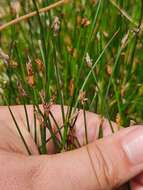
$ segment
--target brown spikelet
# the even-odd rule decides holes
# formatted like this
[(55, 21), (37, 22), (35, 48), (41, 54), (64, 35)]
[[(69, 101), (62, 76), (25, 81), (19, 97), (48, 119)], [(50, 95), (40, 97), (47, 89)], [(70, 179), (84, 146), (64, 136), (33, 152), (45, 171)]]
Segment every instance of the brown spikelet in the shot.
[(27, 81), (28, 83), (31, 87), (35, 85), (35, 80), (34, 75), (29, 76), (27, 77)]
[(35, 62), (37, 66), (37, 68), (39, 72), (43, 72), (44, 68), (44, 63), (43, 65), (42, 59), (41, 61), (38, 57), (36, 60), (35, 58)]
[(112, 74), (112, 69), (111, 65), (107, 65), (107, 69), (106, 67), (107, 71), (107, 73), (110, 77)]
[(86, 92), (84, 91), (80, 91), (79, 96), (79, 101), (80, 101), (82, 105), (86, 102), (87, 102), (88, 99), (86, 97)]
[(27, 81), (28, 83), (31, 87), (35, 85), (35, 79), (33, 70), (31, 60), (28, 56), (28, 62), (26, 63), (27, 75)]
[(27, 94), (23, 87), (22, 86), (21, 82), (18, 81), (17, 83), (18, 91), (20, 96), (23, 97), (27, 96)]
[(70, 81), (69, 88), (70, 96), (72, 97), (74, 93), (74, 80), (72, 78)]
[(90, 25), (91, 22), (86, 18), (83, 18), (81, 21), (81, 25), (82, 27), (86, 27)]
[(28, 56), (28, 62), (26, 63), (26, 67), (28, 76), (34, 75), (33, 74), (33, 70), (31, 60)]
[(13, 14), (17, 17), (18, 17), (21, 10), (21, 6), (19, 1), (13, 1), (10, 3), (10, 7)]
[(58, 32), (59, 34), (60, 28), (60, 21), (59, 17), (56, 16), (54, 19), (53, 27), (54, 31), (54, 35), (57, 36)]
[(116, 118), (116, 122), (118, 126), (121, 126), (122, 124), (122, 119), (119, 113), (117, 113)]

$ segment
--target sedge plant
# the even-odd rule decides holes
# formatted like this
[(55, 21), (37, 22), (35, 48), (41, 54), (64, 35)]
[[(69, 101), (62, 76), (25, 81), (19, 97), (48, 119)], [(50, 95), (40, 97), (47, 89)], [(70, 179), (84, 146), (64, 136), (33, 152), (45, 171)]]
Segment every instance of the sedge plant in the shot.
[[(47, 144), (51, 139), (56, 149), (56, 153), (72, 150), (81, 146), (78, 140), (74, 134), (75, 123), (78, 117), (80, 109), (83, 113), (85, 129), (85, 143), (88, 143), (88, 136), (86, 112), (88, 110), (99, 114), (103, 117), (107, 117), (113, 133), (114, 132), (111, 121), (115, 121), (119, 127), (127, 127), (133, 123), (141, 123), (143, 119), (143, 76), (142, 72), (143, 66), (143, 58), (142, 54), (143, 42), (143, 0), (137, 0), (133, 1), (127, 0), (106, 0), (89, 1), (83, 0), (56, 1), (52, 0), (46, 1), (38, 0), (22, 1), (18, 0), (14, 1), (7, 0), (0, 2), (1, 7), (0, 12), (0, 104), (8, 106), (9, 110), (19, 134), (29, 155), (31, 155), (28, 145), (25, 141), (10, 105), (17, 105), (22, 104), (25, 115), (28, 132), (31, 133), (30, 128), (30, 120), (27, 109), (27, 105), (31, 104), (33, 106), (34, 128), (34, 140), (40, 154), (48, 154)], [(55, 104), (59, 104), (61, 108), (62, 118), (62, 125), (57, 122), (50, 108)], [(40, 128), (41, 140), (40, 146), (37, 141), (37, 128)], [(101, 122), (98, 138), (103, 138)], [(47, 130), (50, 134), (50, 138), (46, 139)], [(68, 107), (66, 112), (63, 110), (65, 105)], [(52, 127), (51, 121), (54, 123), (56, 130)]]

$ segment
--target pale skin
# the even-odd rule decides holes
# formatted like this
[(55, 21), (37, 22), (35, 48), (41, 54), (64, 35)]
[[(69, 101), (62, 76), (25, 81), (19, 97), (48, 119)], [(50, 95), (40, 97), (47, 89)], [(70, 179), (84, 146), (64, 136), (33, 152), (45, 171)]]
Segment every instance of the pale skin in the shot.
[[(122, 139), (131, 132), (141, 126), (135, 126), (125, 129), (120, 130), (119, 132), (116, 124), (112, 122), (115, 132), (114, 136), (112, 133), (108, 121), (104, 118), (103, 127), (103, 133), (105, 137), (101, 140), (96, 140), (98, 135), (99, 129), (101, 122), (101, 117), (93, 113), (87, 112), (87, 120), (89, 144), (78, 149), (77, 150), (58, 154), (54, 154), (54, 148), (51, 142), (46, 146), (51, 155), (39, 156), (37, 148), (34, 143), (33, 136), (27, 132), (24, 110), (22, 106), (13, 106), (12, 108), (26, 141), (29, 146), (33, 156), (28, 156), (25, 148), (17, 132), (9, 111), (7, 107), (0, 107), (0, 175), (0, 189), (7, 190), (7, 189), (16, 190), (42, 190), (49, 189), (56, 190), (80, 190), (78, 189), (87, 190), (108, 190), (116, 188), (130, 180), (131, 182), (132, 190), (143, 190), (143, 177), (141, 173), (143, 170), (143, 162), (135, 166), (129, 161), (121, 146)], [(76, 123), (76, 129), (75, 133), (82, 145), (85, 141), (84, 124), (82, 110)], [(59, 106), (53, 106), (52, 111), (58, 122), (62, 124), (62, 118), (60, 108)], [(33, 131), (33, 110), (32, 106), (28, 106), (28, 110), (29, 114), (31, 131)], [(47, 139), (49, 134), (47, 132)], [(38, 141), (40, 143), (39, 138)]]

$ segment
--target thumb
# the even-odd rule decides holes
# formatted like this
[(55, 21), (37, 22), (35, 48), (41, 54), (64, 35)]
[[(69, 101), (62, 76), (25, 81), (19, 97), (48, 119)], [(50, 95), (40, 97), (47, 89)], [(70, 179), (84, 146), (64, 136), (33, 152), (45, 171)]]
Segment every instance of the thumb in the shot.
[(142, 171), (143, 171), (143, 153), (142, 149), (143, 145), (143, 126), (136, 126), (124, 129), (123, 129), (115, 134), (107, 137), (100, 140), (97, 140), (90, 144), (77, 150), (71, 151), (64, 153), (51, 156), (42, 156), (36, 159), (34, 163), (38, 162), (38, 165), (40, 165), (40, 169), (38, 172), (38, 179), (36, 179), (35, 187), (32, 189), (39, 189), (43, 190), (46, 189), (71, 190), (75, 189), (90, 190), (110, 190), (118, 187), (134, 177)]
[(129, 128), (123, 129), (112, 136), (104, 138), (105, 139), (98, 140), (87, 148), (88, 150), (89, 157), (92, 164), (92, 166), (95, 178), (95, 189), (98, 190), (103, 190), (112, 189), (118, 187), (126, 182), (131, 179), (142, 171), (143, 171), (143, 149), (142, 151), (143, 145), (143, 126), (135, 126)]

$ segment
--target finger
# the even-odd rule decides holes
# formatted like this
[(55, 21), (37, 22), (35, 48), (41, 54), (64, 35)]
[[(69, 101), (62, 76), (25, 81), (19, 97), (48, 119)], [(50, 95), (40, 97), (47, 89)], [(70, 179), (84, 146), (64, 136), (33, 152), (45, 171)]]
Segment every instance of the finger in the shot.
[[(101, 127), (103, 131), (103, 136), (107, 136), (113, 134), (113, 130), (115, 132), (117, 132), (119, 129), (116, 123), (112, 122), (105, 118), (97, 114), (90, 112), (86, 111), (86, 116), (85, 114), (86, 120), (88, 140), (90, 142), (92, 142), (99, 137), (99, 128)], [(84, 145), (85, 143), (85, 125), (83, 109), (78, 112), (78, 116), (74, 126), (75, 130), (75, 135), (78, 139), (81, 145)], [(53, 107), (52, 105), (51, 111), (59, 125), (62, 125), (63, 123), (61, 107), (60, 105), (54, 105)], [(64, 106), (64, 110), (65, 114), (66, 115), (68, 108), (67, 106)], [(53, 121), (52, 124), (54, 125)], [(51, 120), (52, 122), (52, 119)]]
[[(5, 106), (1, 107), (0, 108), (0, 149), (5, 150), (9, 152), (15, 152), (25, 154), (27, 155), (28, 153), (26, 148), (19, 134), (12, 118), (8, 109), (8, 107), (3, 107)], [(31, 135), (28, 131), (26, 127), (26, 121), (25, 117), (23, 113), (24, 112), (21, 106), (15, 106), (17, 107), (12, 107), (12, 110), (14, 115), (17, 122), (22, 135), (25, 141), (28, 146), (29, 150), (32, 154), (38, 154), (38, 150), (35, 144)]]
[(106, 137), (112, 135), (112, 134), (117, 132), (119, 129), (119, 127), (116, 123), (109, 120), (105, 118), (104, 118), (102, 126), (103, 132), (103, 136)]
[[(74, 188), (75, 189), (89, 190), (91, 189), (100, 190), (104, 190), (117, 188), (134, 177), (138, 174), (143, 170), (143, 154), (142, 150), (143, 142), (143, 126), (134, 126), (120, 131), (113, 135), (96, 141), (82, 148), (77, 150), (56, 155), (52, 156), (49, 162), (45, 156), (41, 158), (45, 159), (40, 162), (44, 165), (41, 168), (41, 174), (39, 180), (38, 179), (39, 184), (36, 184), (41, 190), (47, 188), (55, 190), (58, 185), (58, 189), (66, 189), (70, 190)], [(47, 182), (52, 181), (51, 171), (56, 183), (49, 183)], [(59, 172), (57, 171), (61, 171), (60, 175), (60, 179), (55, 175)], [(49, 169), (52, 164), (52, 170)], [(45, 168), (44, 172), (42, 168)], [(44, 182), (42, 185), (42, 179)]]
[(101, 189), (111, 189), (124, 183), (130, 179), (138, 174), (143, 168), (143, 154), (141, 148), (143, 145), (143, 138), (142, 131), (143, 133), (143, 128), (142, 126), (140, 127), (136, 127), (125, 129), (122, 130), (117, 133), (111, 137), (109, 139), (108, 137), (96, 142), (96, 146), (95, 155), (93, 154), (93, 158), (95, 156), (95, 161), (97, 158), (97, 164), (93, 167), (95, 167), (96, 175), (98, 179), (98, 185), (100, 190), (100, 186), (102, 187)]
[(131, 180), (131, 184), (132, 190), (143, 190), (143, 172), (140, 173), (140, 174), (135, 177), (135, 178)]
[[(28, 153), (22, 140), (16, 127), (9, 110), (7, 106), (0, 106), (0, 124), (1, 122), (0, 131), (0, 137), (1, 135), (0, 142), (0, 148), (7, 151), (25, 154), (27, 155)], [(18, 106), (11, 106), (11, 110), (14, 116), (19, 128), (22, 135), (32, 155), (39, 154), (38, 150), (38, 146), (42, 145), (41, 144), (40, 127), (38, 121), (36, 121), (37, 125), (36, 126), (36, 136), (37, 146), (35, 143), (35, 134), (34, 117), (34, 113), (33, 106), (29, 105), (26, 106), (26, 107), (28, 118), (30, 128), (30, 132), (29, 134), (24, 106), (20, 105)], [(47, 143), (47, 147), (49, 154), (54, 152), (54, 146), (51, 140)], [(47, 129), (47, 140), (50, 136), (50, 133)]]
[(131, 182), (131, 190), (143, 190), (143, 185), (142, 185), (139, 183), (133, 180)]
[(30, 157), (25, 156), (20, 154), (10, 153), (5, 151), (1, 151), (0, 149), (0, 169), (1, 173), (0, 178), (0, 188), (4, 190), (28, 190), (33, 189), (32, 186), (33, 181), (35, 172), (37, 165), (35, 168), (35, 161), (32, 156)]
[[(26, 151), (20, 138), (16, 128), (9, 111), (7, 107), (0, 107), (0, 110), (2, 114), (0, 116), (1, 123), (4, 123), (3, 127), (7, 125), (7, 131), (2, 128), (1, 129), (1, 136), (3, 136), (3, 139), (1, 139), (1, 145), (3, 144), (4, 149), (8, 148), (8, 150), (12, 150), (13, 151), (26, 153)], [(31, 146), (31, 150), (32, 154), (37, 154), (38, 152), (37, 148), (34, 143), (35, 134), (33, 106), (26, 106), (30, 128), (30, 133), (29, 135), (27, 124), (26, 117), (24, 109), (24, 106), (11, 106), (11, 109), (24, 137), (27, 142), (28, 146)], [(88, 141), (91, 142), (98, 138), (99, 134), (99, 128), (101, 127), (103, 131), (103, 136), (106, 136), (112, 134), (112, 132), (110, 124), (112, 124), (112, 128), (117, 132), (118, 128), (116, 124), (112, 122), (111, 123), (106, 119), (96, 114), (90, 112), (86, 112), (86, 116)], [(80, 110), (77, 120), (74, 127), (75, 129), (75, 134), (74, 134), (78, 139), (81, 145), (85, 145), (85, 128), (84, 115), (82, 110)], [(63, 123), (61, 107), (60, 105), (53, 105), (51, 109), (51, 112), (59, 126), (62, 126)], [(49, 154), (51, 154), (55, 152), (54, 144), (53, 143), (51, 139), (47, 144), (47, 149)], [(36, 139), (39, 146), (41, 144), (40, 127), (37, 121), (36, 133), (37, 139)], [(11, 137), (12, 142), (8, 141), (11, 143), (6, 142), (5, 136), (10, 136), (9, 132), (10, 134), (14, 136)], [(56, 129), (55, 132), (57, 129), (54, 122), (52, 118), (50, 116), (51, 123), (54, 129), (55, 127)], [(48, 137), (49, 139), (51, 135), (47, 128), (47, 130), (46, 135), (48, 140)], [(65, 114), (66, 115), (68, 107), (64, 106), (64, 110)], [(40, 106), (41, 111), (42, 110), (42, 106)], [(58, 133), (57, 136), (59, 136)], [(7, 145), (10, 144), (10, 146)]]
[[(108, 135), (112, 133), (111, 128), (109, 123), (106, 119), (102, 119), (101, 116), (98, 115), (90, 112), (86, 112), (87, 129), (88, 135), (88, 140), (89, 142), (93, 142), (99, 135), (99, 127), (103, 128), (103, 135), (107, 136)], [(28, 130), (24, 108), (23, 106), (11, 106), (12, 111), (18, 124), (22, 130), (22, 134), (23, 134), (27, 140), (31, 139), (30, 135), (24, 135)], [(74, 127), (75, 131), (75, 135), (78, 139), (81, 145), (85, 145), (85, 130), (84, 115), (82, 110), (80, 110)], [(62, 111), (60, 105), (53, 105), (50, 110), (54, 118), (60, 127), (63, 125)], [(14, 125), (14, 123), (7, 107), (4, 107), (5, 111), (4, 117), (3, 118), (3, 122), (7, 123), (8, 125), (15, 134), (16, 136), (17, 134), (17, 130)], [(35, 131), (34, 124), (34, 120), (33, 107), (31, 106), (26, 106), (29, 120), (30, 129), (30, 133), (34, 140), (34, 129)], [(49, 140), (47, 144), (47, 149), (49, 154), (54, 153), (55, 151), (54, 146), (52, 140)], [(37, 142), (39, 146), (41, 143), (40, 131), (40, 127), (38, 121), (37, 122), (37, 130), (36, 128), (37, 134)], [(52, 118), (51, 116), (50, 118), (52, 127), (53, 126), (53, 131), (57, 131), (57, 126), (56, 128), (55, 123)], [(48, 139), (52, 136), (47, 128), (46, 137)], [(68, 107), (64, 105), (64, 112), (66, 116), (68, 108)], [(118, 128), (115, 126), (117, 125), (112, 123), (114, 128)], [(43, 106), (40, 106), (40, 109), (43, 110)], [(57, 133), (57, 137), (61, 137), (58, 135)], [(102, 127), (101, 125), (101, 120), (102, 121)], [(63, 130), (60, 132), (63, 133)]]
[[(94, 140), (99, 138), (99, 132), (101, 128), (104, 137), (109, 135), (113, 134), (113, 132), (114, 130), (114, 132), (118, 131), (118, 127), (116, 123), (110, 121), (102, 117), (101, 116), (91, 112), (86, 111), (86, 120), (87, 130), (88, 142), (93, 142)], [(77, 121), (75, 125), (76, 125), (76, 135), (81, 145), (85, 144), (85, 124), (83, 111), (81, 110), (78, 117)], [(111, 130), (113, 129), (113, 131)]]
[(142, 186), (143, 184), (143, 172), (142, 172), (137, 176), (135, 176), (137, 177), (133, 180), (141, 184)]

